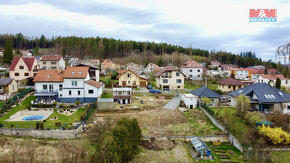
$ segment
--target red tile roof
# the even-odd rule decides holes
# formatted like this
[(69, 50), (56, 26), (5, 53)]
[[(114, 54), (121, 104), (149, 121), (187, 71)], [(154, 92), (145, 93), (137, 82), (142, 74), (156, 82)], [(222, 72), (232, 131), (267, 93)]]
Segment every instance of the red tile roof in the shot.
[(286, 78), (281, 74), (274, 75), (272, 74), (262, 74), (262, 76), (261, 74), (262, 78), (274, 80), (276, 80), (276, 78), (280, 78), (281, 80), (285, 80)]
[(125, 70), (121, 71), (120, 71), (119, 75), (117, 77), (118, 80), (121, 76), (122, 75), (128, 71), (132, 72), (134, 74), (139, 78), (145, 80), (149, 80), (145, 78), (140, 76), (132, 70), (128, 69)]
[(89, 67), (67, 67), (65, 71), (64, 72), (63, 78), (86, 78), (89, 70)]
[(94, 81), (95, 80), (90, 80), (85, 83), (88, 84), (94, 87), (99, 88), (102, 86), (102, 83)]
[(228, 78), (223, 80), (222, 80), (218, 82), (218, 84), (223, 85), (241, 85), (245, 84), (240, 81), (232, 78)]
[(35, 77), (33, 81), (36, 82), (63, 82), (63, 71), (59, 73), (58, 70), (39, 70)]
[(188, 61), (184, 64), (180, 67), (182, 68), (202, 68), (202, 65), (197, 62), (194, 60), (190, 60)]
[(160, 69), (155, 75), (156, 77), (160, 77), (164, 72), (177, 71), (178, 71), (183, 74), (184, 75), (182, 72), (180, 72), (180, 68), (179, 68), (175, 66), (167, 66), (165, 67)]
[[(36, 60), (34, 57), (26, 57), (28, 58), (24, 57), (21, 57), (24, 62), (28, 68), (29, 71), (31, 71), (33, 67), (33, 65)], [(15, 66), (16, 66), (20, 59), (21, 58), (15, 57), (14, 57), (10, 67), (10, 71), (14, 71), (15, 70)]]
[(40, 58), (40, 61), (57, 61), (61, 60), (62, 57), (60, 56), (44, 56)]
[(263, 69), (252, 69), (252, 74), (263, 74), (265, 70)]

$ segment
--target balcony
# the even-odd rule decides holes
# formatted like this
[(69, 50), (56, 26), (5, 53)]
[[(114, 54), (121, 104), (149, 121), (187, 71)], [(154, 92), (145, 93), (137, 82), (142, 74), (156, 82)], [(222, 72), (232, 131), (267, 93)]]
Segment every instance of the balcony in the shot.
[(57, 89), (55, 90), (35, 90), (35, 96), (54, 96), (58, 94), (58, 90)]

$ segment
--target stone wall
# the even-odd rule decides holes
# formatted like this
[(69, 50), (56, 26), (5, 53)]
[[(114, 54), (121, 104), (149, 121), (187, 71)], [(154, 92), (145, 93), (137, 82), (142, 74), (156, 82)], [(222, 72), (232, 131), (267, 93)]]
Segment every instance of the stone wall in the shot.
[(46, 138), (63, 139), (72, 139), (76, 138), (76, 131), (74, 130), (40, 130), (32, 129), (14, 128), (0, 128), (0, 135), (18, 136), (22, 136), (40, 138)]

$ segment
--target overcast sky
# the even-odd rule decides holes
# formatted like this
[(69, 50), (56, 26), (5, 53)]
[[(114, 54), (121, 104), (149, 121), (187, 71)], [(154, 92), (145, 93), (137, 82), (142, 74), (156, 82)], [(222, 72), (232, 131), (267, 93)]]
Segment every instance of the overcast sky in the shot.
[[(39, 36), (43, 34), (48, 37), (55, 36), (73, 36), (94, 37), (98, 36), (126, 40), (164, 42), (189, 47), (207, 49), (223, 50), (235, 53), (242, 51), (255, 51), (258, 56), (265, 60), (271, 59), (275, 59), (275, 51), (278, 46), (290, 41), (290, 0), (200, 0), (196, 1), (192, 0), (177, 0), (173, 1), (169, 0), (0, 0), (0, 33), (22, 33), (27, 36)], [(277, 22), (273, 23), (249, 22), (249, 9), (277, 9)]]

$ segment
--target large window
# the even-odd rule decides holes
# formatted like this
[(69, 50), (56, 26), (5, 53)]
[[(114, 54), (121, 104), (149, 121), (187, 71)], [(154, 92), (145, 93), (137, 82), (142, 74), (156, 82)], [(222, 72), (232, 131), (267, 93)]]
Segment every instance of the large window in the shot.
[(72, 86), (77, 86), (77, 81), (72, 81)]
[(51, 62), (52, 65), (56, 65), (58, 63), (54, 61)]
[(29, 76), (29, 73), (25, 73), (25, 76)]
[(61, 84), (59, 84), (59, 90), (62, 91), (63, 89), (63, 85)]
[(192, 72), (194, 70), (190, 69), (189, 72)]
[(43, 90), (47, 90), (47, 85), (43, 85)]
[(163, 79), (163, 83), (168, 83), (168, 79)]
[(43, 62), (44, 65), (46, 65), (46, 62)]
[(176, 82), (177, 83), (181, 83), (183, 81), (181, 79), (177, 79)]
[(88, 90), (88, 94), (93, 94), (94, 92), (94, 90)]
[(178, 72), (177, 71), (176, 76), (180, 76), (180, 73)]
[(19, 73), (15, 73), (15, 76), (19, 76)]
[(57, 67), (53, 66), (50, 68), (53, 70), (57, 69)]
[(133, 81), (133, 85), (136, 85), (136, 81)]

